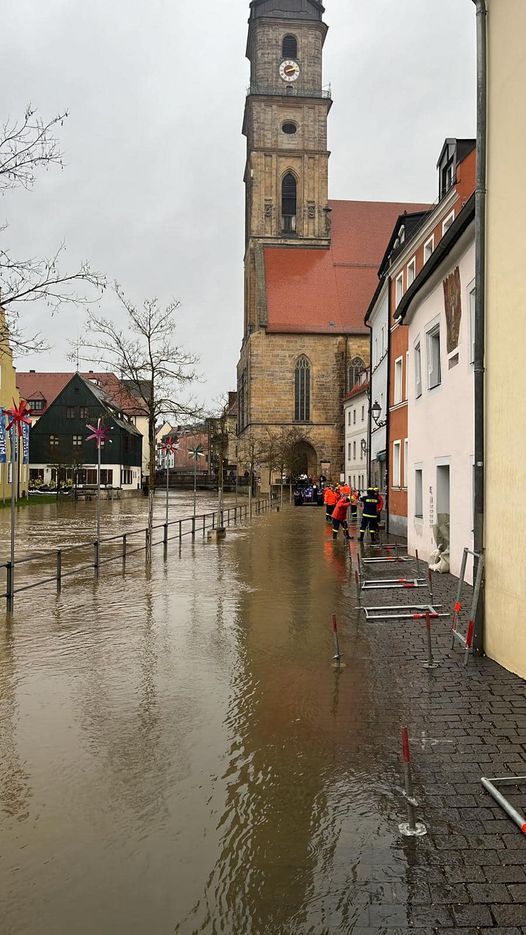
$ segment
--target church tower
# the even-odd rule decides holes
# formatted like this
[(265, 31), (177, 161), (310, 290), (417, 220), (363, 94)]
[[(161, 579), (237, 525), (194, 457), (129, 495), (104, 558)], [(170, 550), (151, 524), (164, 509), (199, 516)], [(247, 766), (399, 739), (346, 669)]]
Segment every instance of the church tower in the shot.
[(327, 119), (331, 104), (330, 92), (322, 87), (322, 59), (327, 27), (321, 19), (325, 8), (316, 0), (252, 0), (250, 11), (247, 56), (250, 62), (250, 84), (246, 101), (243, 130), (247, 140), (247, 156), (245, 176), (246, 202), (246, 245), (247, 305), (244, 330), (256, 327), (254, 282), (257, 260), (257, 245), (277, 244), (328, 247), (330, 239), (330, 212), (328, 206), (328, 178)]

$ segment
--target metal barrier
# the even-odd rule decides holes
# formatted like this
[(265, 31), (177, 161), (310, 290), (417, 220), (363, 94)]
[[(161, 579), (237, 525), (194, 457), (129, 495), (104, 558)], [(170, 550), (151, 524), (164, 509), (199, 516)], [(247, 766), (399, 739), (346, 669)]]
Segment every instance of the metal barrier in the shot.
[[(0, 569), (6, 569), (6, 591), (0, 594), (0, 598), (5, 598), (8, 612), (13, 610), (15, 594), (31, 590), (52, 583), (56, 583), (57, 592), (61, 591), (63, 580), (85, 571), (94, 570), (97, 577), (101, 566), (121, 560), (124, 569), (129, 557), (149, 550), (149, 530), (147, 526), (119, 534), (52, 550), (44, 550), (21, 559), (0, 564)], [(265, 498), (253, 502), (251, 509), (249, 504), (244, 504), (214, 512), (201, 514), (152, 526), (152, 548), (162, 544), (166, 553), (169, 543), (177, 539), (180, 543), (184, 537), (189, 536), (196, 539), (198, 524), (204, 539), (207, 529), (214, 529), (223, 525), (226, 520), (226, 525), (236, 524), (251, 517), (252, 512), (258, 515), (273, 508), (277, 501)], [(54, 555), (55, 567), (54, 573), (36, 581), (15, 587), (15, 574), (16, 568), (45, 560)], [(86, 552), (92, 552), (93, 560), (83, 562), (69, 569), (64, 567), (64, 558), (70, 554)], [(102, 546), (113, 543), (121, 544), (116, 554), (102, 558)], [(144, 535), (144, 544), (129, 548), (129, 540)], [(162, 538), (156, 539), (155, 535), (159, 530), (163, 531)], [(175, 535), (169, 535), (170, 527), (175, 528)]]

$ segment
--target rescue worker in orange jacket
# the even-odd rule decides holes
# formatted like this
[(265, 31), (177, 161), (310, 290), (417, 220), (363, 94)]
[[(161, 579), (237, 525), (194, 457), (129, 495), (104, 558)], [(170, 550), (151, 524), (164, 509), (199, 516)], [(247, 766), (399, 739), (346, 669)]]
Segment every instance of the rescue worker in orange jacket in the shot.
[(378, 504), (377, 509), (378, 515), (380, 518), (380, 515), (384, 508), (384, 499), (380, 492), (378, 487), (375, 487), (374, 489), (378, 499)]
[(354, 522), (357, 520), (358, 511), (359, 495), (359, 491), (355, 489), (351, 493), (350, 497), (351, 507), (351, 521)]
[(326, 518), (327, 524), (331, 522), (333, 511), (339, 498), (332, 486), (326, 486), (324, 493), (324, 501), (326, 508)]
[(359, 541), (363, 542), (366, 530), (369, 528), (372, 543), (376, 541), (379, 520), (378, 511), (378, 497), (373, 487), (369, 487), (365, 496), (360, 499), (363, 506), (363, 510), (360, 531)]
[(340, 495), (343, 496), (347, 496), (350, 498), (351, 494), (351, 490), (349, 485), (345, 483), (340, 485)]
[(332, 536), (333, 540), (337, 539), (340, 526), (342, 527), (344, 534), (344, 538), (348, 540), (351, 538), (348, 529), (347, 515), (350, 504), (350, 500), (348, 496), (344, 496), (339, 499), (332, 513), (332, 521), (333, 531)]

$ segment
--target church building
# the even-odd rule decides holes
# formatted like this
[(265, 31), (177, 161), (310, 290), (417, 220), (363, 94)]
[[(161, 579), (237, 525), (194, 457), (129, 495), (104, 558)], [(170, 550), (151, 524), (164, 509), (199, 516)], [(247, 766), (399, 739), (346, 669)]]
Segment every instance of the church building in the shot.
[(327, 146), (327, 123), (332, 104), (331, 91), (322, 85), (323, 51), (328, 28), (323, 20), (324, 6), (317, 0), (251, 0), (247, 50), (251, 71), (242, 130), (248, 143), (245, 175), (246, 203), (245, 299), (244, 333), (238, 369), (238, 426), (240, 462), (266, 437), (296, 428), (299, 472), (339, 479), (344, 467), (343, 432), (343, 400), (369, 362), (369, 333), (363, 318), (378, 283), (377, 272), (396, 217), (417, 207), (409, 204), (328, 200), (329, 154)]

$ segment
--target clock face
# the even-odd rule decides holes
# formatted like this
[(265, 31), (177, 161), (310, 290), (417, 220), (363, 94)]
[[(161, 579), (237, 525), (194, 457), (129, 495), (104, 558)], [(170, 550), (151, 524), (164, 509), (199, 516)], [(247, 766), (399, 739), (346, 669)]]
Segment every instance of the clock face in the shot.
[(300, 68), (297, 62), (293, 60), (284, 60), (280, 66), (279, 73), (282, 79), (287, 82), (293, 82), (297, 80), (300, 74)]

